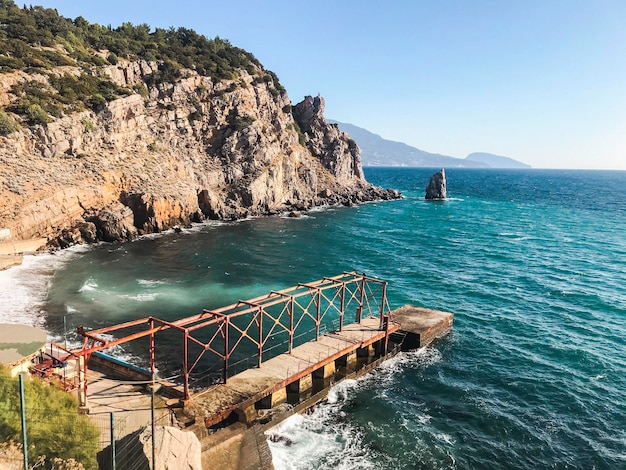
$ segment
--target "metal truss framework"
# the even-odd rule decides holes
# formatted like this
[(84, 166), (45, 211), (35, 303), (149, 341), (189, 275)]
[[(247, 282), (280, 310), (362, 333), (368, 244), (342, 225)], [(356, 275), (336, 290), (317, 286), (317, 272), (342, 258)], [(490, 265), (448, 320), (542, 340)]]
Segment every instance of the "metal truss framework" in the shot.
[[(190, 398), (190, 376), (207, 352), (222, 362), (222, 382), (227, 383), (229, 361), (236, 350), (246, 344), (256, 349), (257, 366), (261, 366), (268, 341), (280, 335), (287, 335), (286, 352), (292, 353), (297, 332), (302, 332), (307, 326), (314, 325), (315, 341), (319, 338), (321, 326), (325, 318), (338, 316), (338, 331), (342, 330), (344, 323), (359, 323), (364, 317), (380, 317), (380, 330), (387, 329), (390, 310), (386, 295), (387, 282), (354, 271), (308, 283), (304, 283), (248, 300), (242, 300), (230, 305), (173, 321), (166, 321), (152, 316), (87, 332), (82, 328), (78, 328), (78, 333), (83, 336), (83, 349), (73, 351), (73, 355), (83, 358), (84, 377), (82, 395), (87, 398), (87, 362), (92, 353), (141, 338), (149, 337), (150, 368), (154, 378), (156, 335), (166, 330), (176, 330), (182, 334), (182, 375), (185, 401)], [(108, 339), (102, 336), (143, 326), (148, 329), (114, 339)], [(194, 344), (199, 352), (191, 354), (190, 348)], [(353, 312), (354, 318), (347, 317), (348, 312)]]

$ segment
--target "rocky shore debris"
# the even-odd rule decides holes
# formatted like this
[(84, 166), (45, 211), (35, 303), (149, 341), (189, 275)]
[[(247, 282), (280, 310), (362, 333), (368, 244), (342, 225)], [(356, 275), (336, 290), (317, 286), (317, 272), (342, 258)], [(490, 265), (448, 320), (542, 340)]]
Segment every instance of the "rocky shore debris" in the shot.
[(281, 443), (285, 445), (286, 446), (290, 446), (294, 443), (293, 442), (289, 437), (283, 435), (277, 434), (271, 434), (268, 439), (272, 442), (275, 443)]
[(446, 182), (445, 169), (440, 170), (432, 175), (426, 188), (426, 192), (425, 197), (426, 200), (442, 200), (447, 198), (446, 186)]

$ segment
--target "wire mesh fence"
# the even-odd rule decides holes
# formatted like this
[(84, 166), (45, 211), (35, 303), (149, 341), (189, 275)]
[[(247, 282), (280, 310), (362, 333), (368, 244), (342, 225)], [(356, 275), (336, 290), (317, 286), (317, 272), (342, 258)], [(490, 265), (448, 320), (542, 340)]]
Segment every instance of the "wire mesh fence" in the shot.
[(42, 469), (67, 470), (95, 469), (110, 470), (148, 470), (153, 468), (153, 429), (158, 433), (162, 426), (173, 426), (173, 417), (167, 407), (136, 409), (111, 413), (83, 414), (75, 412), (60, 412), (54, 409), (54, 404), (30, 403), (26, 401), (24, 407), (20, 406), (23, 390), (13, 386), (16, 380), (0, 376), (0, 470)]

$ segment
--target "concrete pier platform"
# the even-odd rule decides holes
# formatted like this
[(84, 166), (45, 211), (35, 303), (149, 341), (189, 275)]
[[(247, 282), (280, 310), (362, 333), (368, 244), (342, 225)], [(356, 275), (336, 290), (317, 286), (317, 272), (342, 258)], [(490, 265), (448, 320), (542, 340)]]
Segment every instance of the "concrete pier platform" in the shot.
[(402, 343), (402, 349), (405, 350), (417, 349), (426, 346), (451, 331), (453, 324), (453, 314), (445, 312), (416, 306), (406, 305), (391, 312), (391, 317), (393, 321), (401, 325), (401, 334), (406, 335)]
[[(313, 381), (331, 379), (335, 373), (335, 360), (354, 357), (369, 355), (375, 344), (384, 340), (387, 332), (379, 329), (381, 321), (377, 318), (365, 318), (359, 323), (345, 325), (341, 332), (327, 333), (319, 337), (317, 341), (311, 341), (294, 348), (290, 354), (286, 353), (263, 362), (260, 367), (247, 370), (228, 379), (227, 384), (218, 384), (194, 395), (185, 408), (198, 416), (203, 416), (206, 427), (217, 424), (230, 416), (233, 412), (237, 414), (237, 421), (252, 423), (257, 417), (256, 410), (260, 408), (269, 409), (287, 401), (287, 386), (299, 382), (303, 385), (298, 391), (302, 393), (313, 387)], [(400, 324), (389, 324), (389, 334), (399, 331)]]

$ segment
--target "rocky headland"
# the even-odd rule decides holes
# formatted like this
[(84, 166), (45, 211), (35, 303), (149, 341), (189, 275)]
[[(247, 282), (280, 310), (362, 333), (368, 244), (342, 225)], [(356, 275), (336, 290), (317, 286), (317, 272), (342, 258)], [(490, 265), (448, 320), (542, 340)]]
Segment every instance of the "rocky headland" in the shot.
[[(47, 48), (31, 44), (28, 59), (18, 62), (13, 51), (0, 51), (0, 83), (0, 228), (12, 241), (45, 238), (49, 247), (64, 247), (85, 242), (128, 240), (143, 235), (210, 219), (225, 220), (306, 210), (315, 206), (338, 204), (350, 205), (366, 201), (401, 197), (397, 191), (374, 187), (365, 180), (361, 166), (360, 149), (350, 137), (324, 118), (324, 98), (308, 96), (294, 106), (275, 75), (267, 71), (248, 53), (219, 40), (210, 40), (182, 30), (144, 34), (147, 45), (170, 35), (192, 37), (206, 48), (219, 48), (216, 67), (201, 57), (187, 68), (169, 58), (150, 60), (94, 48), (79, 56), (66, 40)], [(53, 10), (39, 10), (66, 26), (70, 32), (91, 31), (95, 26), (54, 16)], [(9, 8), (17, 24), (33, 12)], [(115, 39), (133, 37), (121, 28), (107, 32)], [(105, 94), (84, 92), (83, 88), (92, 83)], [(30, 63), (38, 66), (18, 67), (15, 63)]]

